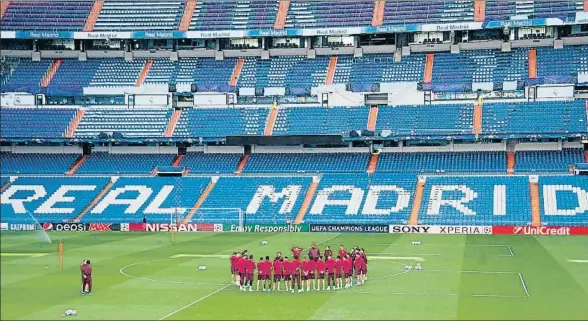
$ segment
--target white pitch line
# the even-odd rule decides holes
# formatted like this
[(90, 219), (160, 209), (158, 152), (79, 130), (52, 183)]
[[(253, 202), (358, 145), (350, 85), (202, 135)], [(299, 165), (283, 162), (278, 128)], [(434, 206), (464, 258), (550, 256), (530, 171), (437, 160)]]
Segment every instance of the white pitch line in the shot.
[(530, 296), (529, 293), (528, 289), (524, 280), (521, 273), (518, 273), (521, 283), (525, 292), (528, 298)]
[(379, 277), (369, 279), (371, 280), (376, 280), (388, 278), (404, 274), (409, 272), (409, 270), (405, 270), (405, 271), (393, 274), (381, 276)]
[(423, 292), (382, 292), (360, 291), (341, 291), (340, 293), (370, 294), (391, 295), (404, 295), (427, 296), (453, 296), (476, 297), (485, 297), (506, 298), (527, 298), (524, 296), (500, 295), (498, 294), (465, 294), (445, 293)]
[(325, 243), (341, 235), (341, 233), (339, 233), (334, 236), (322, 241), (318, 243), (317, 244), (317, 245)]
[(464, 273), (468, 273), (487, 274), (516, 274), (519, 272), (505, 271), (489, 271), (469, 270), (432, 270), (424, 269), (416, 272), (445, 272)]
[[(421, 256), (461, 256), (465, 254), (451, 254), (433, 253), (413, 253), (407, 254), (407, 253), (385, 252), (377, 252), (375, 253), (371, 253), (372, 257), (374, 255), (400, 255)], [(471, 254), (466, 254), (464, 255), (467, 256), (479, 256), (500, 257), (510, 257), (514, 255), (508, 254), (496, 254), (474, 253), (469, 253)]]
[(508, 245), (506, 245), (509, 251), (511, 256), (514, 256), (514, 254), (511, 247)]
[(172, 260), (170, 259), (161, 259), (159, 260), (155, 260), (139, 262), (133, 263), (120, 268), (119, 273), (125, 276), (133, 279), (154, 282), (168, 283), (172, 284), (195, 285), (202, 285), (219, 286), (230, 285), (232, 284), (221, 283), (217, 283), (195, 282), (191, 282), (177, 281), (167, 280), (155, 279), (143, 277), (139, 277), (126, 273), (124, 270), (132, 266), (140, 265), (145, 264), (163, 261)]
[[(417, 246), (441, 246), (460, 247), (506, 247), (509, 245), (495, 244), (442, 244), (433, 243), (429, 244), (422, 244)], [(392, 244), (384, 243), (377, 243), (375, 245), (399, 246), (406, 246), (411, 244), (407, 244), (391, 243)]]
[(166, 315), (159, 319), (157, 320), (163, 320), (171, 316), (188, 308), (195, 304), (200, 302), (208, 298), (213, 296), (231, 286), (231, 284), (228, 284), (217, 290), (211, 293), (192, 302)]

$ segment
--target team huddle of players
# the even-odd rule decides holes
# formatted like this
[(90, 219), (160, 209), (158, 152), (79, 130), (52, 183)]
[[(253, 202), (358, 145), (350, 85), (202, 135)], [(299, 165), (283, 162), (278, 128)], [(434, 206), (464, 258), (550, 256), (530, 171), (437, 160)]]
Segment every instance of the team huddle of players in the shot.
[(306, 291), (311, 291), (311, 284), (314, 291), (349, 288), (353, 285), (353, 274), (355, 274), (356, 285), (363, 285), (367, 277), (367, 258), (364, 250), (357, 247), (348, 252), (341, 244), (338, 255), (334, 257), (331, 248), (327, 246), (322, 256), (319, 249), (314, 242), (308, 250), (308, 255), (301, 260), (301, 254), (304, 249), (295, 245), (291, 249), (293, 258), (283, 257), (279, 251), (272, 262), (269, 256), (261, 257), (257, 263), (254, 262), (253, 255), (248, 255), (247, 249), (241, 253), (234, 252), (230, 259), (231, 269), (231, 282), (239, 286), (241, 291), (253, 291), (254, 271), (257, 270), (257, 292), (262, 284), (262, 290), (268, 292), (273, 290), (281, 291), (281, 283), (284, 282), (285, 290), (294, 293), (296, 288), (299, 293), (303, 292), (306, 284)]

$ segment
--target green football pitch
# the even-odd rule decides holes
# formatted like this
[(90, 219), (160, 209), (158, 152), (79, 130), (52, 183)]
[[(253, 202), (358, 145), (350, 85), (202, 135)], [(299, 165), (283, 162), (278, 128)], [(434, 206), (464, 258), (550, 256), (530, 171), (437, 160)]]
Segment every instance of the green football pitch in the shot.
[[(77, 316), (66, 318), (83, 320), (108, 319), (178, 320), (183, 319), (520, 319), (588, 319), (588, 237), (467, 236), (459, 235), (324, 234), (176, 233), (172, 244), (169, 233), (132, 233), (58, 232), (50, 233), (53, 244), (41, 242), (37, 233), (2, 232), (1, 237), (1, 319), (60, 319), (66, 309), (77, 309)], [(273, 255), (278, 251), (287, 252), (291, 245), (309, 246), (313, 242), (336, 247), (340, 244), (350, 247), (357, 245), (367, 250), (369, 263), (368, 279), (365, 285), (337, 291), (296, 293), (272, 292), (242, 292), (229, 283), (229, 253), (246, 249), (256, 257)], [(94, 268), (94, 283), (93, 296), (81, 296), (79, 263), (86, 258), (91, 260)], [(65, 247), (65, 268), (60, 271), (56, 240), (63, 239)], [(423, 271), (406, 271), (405, 266), (421, 262)], [(206, 271), (198, 270), (201, 265), (208, 266)], [(412, 241), (421, 241), (422, 245), (412, 245)]]

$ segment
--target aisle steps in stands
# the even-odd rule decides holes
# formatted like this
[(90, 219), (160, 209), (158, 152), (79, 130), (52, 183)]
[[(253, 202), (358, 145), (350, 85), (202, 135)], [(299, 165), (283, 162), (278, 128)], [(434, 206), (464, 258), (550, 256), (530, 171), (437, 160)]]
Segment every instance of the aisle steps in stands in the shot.
[(83, 29), (83, 32), (92, 32), (94, 29), (97, 20), (104, 4), (104, 0), (95, 0), (93, 4)]
[(313, 199), (320, 181), (320, 177), (313, 177), (313, 180), (308, 189), (304, 198), (303, 202), (295, 219), (294, 224), (300, 224), (304, 222), (304, 218), (311, 204)]
[(486, 1), (484, 0), (475, 0), (474, 3), (474, 21), (477, 22), (484, 22), (486, 17), (485, 18), (486, 8)]
[(516, 158), (515, 153), (511, 151), (512, 152), (507, 152), (507, 171), (508, 175), (513, 175), (514, 173), (515, 166), (516, 162)]
[(378, 154), (372, 154), (369, 161), (367, 171), (365, 171), (369, 174), (371, 174), (375, 173), (379, 156)]
[(240, 175), (245, 167), (249, 158), (249, 155), (246, 155), (242, 156), (239, 163), (236, 172), (235, 170), (235, 175)]
[(165, 132), (164, 137), (168, 138), (172, 137), (178, 122), (181, 117), (182, 113), (182, 109), (176, 109), (175, 111), (174, 109), (172, 116), (169, 121)]
[(184, 157), (184, 155), (179, 155), (173, 160), (172, 165), (173, 166), (180, 166)]
[(386, 4), (386, 0), (375, 0), (374, 2), (374, 6), (372, 20), (372, 26), (377, 27), (382, 26), (384, 17), (384, 13)]
[(149, 59), (145, 62), (145, 63), (139, 76), (136, 81), (135, 86), (135, 87), (139, 87), (142, 86), (149, 73), (151, 67), (153, 63), (153, 60)]
[(290, 4), (290, 0), (280, 0), (279, 3), (278, 12), (277, 12), (274, 24), (274, 29), (279, 30), (284, 29), (285, 24), (286, 22)]
[(78, 109), (76, 114), (75, 116), (70, 123), (66, 131), (65, 137), (68, 138), (73, 138), (74, 133), (78, 126), (81, 120), (85, 114), (85, 110), (83, 109)]
[(111, 177), (111, 181), (106, 185), (103, 188), (97, 196), (81, 211), (73, 221), (75, 223), (79, 222), (81, 218), (95, 206), (106, 194), (112, 187), (116, 181), (116, 179), (112, 178)]
[(52, 64), (41, 82), (40, 86), (44, 88), (47, 88), (55, 74), (58, 70), (62, 62), (62, 59), (55, 59)]
[(200, 208), (210, 193), (213, 189), (219, 178), (218, 176), (213, 176), (210, 181), (206, 188), (200, 196), (197, 201), (191, 209), (188, 214), (185, 218), (182, 224), (186, 224), (190, 222), (193, 216)]
[(434, 54), (430, 53), (426, 55), (426, 61), (425, 65), (424, 82), (426, 83), (430, 83), (432, 82), (432, 78), (434, 58)]
[(10, 3), (10, 1), (8, 0), (2, 0), (0, 4), (0, 17), (1, 19), (4, 15)]
[(482, 117), (483, 117), (482, 106), (481, 104), (477, 104), (474, 106), (473, 123), (473, 134), (476, 135), (482, 134), (482, 122), (483, 124)]
[(197, 4), (196, 0), (187, 0), (178, 30), (181, 31), (188, 31), (193, 16), (194, 10)]
[(377, 120), (378, 114), (378, 106), (376, 105), (372, 106), (371, 106), (367, 125), (367, 129), (370, 131), (375, 131), (376, 127)]
[(411, 210), (410, 217), (408, 223), (410, 225), (418, 225), (418, 218), (422, 202), (424, 192), (425, 182), (425, 178), (423, 177), (419, 177), (418, 179), (414, 196), (413, 204)]
[(537, 50), (533, 48), (528, 50), (528, 78), (532, 79), (536, 79), (537, 77)]
[(79, 167), (85, 162), (88, 157), (87, 155), (83, 155), (78, 158), (75, 163), (65, 174), (67, 176), (73, 176)]
[(333, 83), (336, 70), (337, 60), (338, 62), (338, 57), (336, 56), (332, 56), (330, 59), (329, 65), (325, 81), (326, 85), (332, 85)]
[(241, 58), (239, 58), (236, 63), (230, 80), (228, 85), (233, 87), (236, 86), (242, 70), (245, 62), (245, 59)]
[(5, 191), (10, 185), (11, 183), (9, 179), (7, 182), (0, 187), (0, 193)]
[(267, 136), (271, 136), (273, 133), (274, 128), (278, 113), (278, 106), (276, 105), (271, 109), (267, 119), (264, 131), (264, 135)]
[(537, 227), (541, 226), (540, 207), (540, 196), (538, 182), (538, 177), (536, 176), (529, 177), (530, 195), (532, 219), (532, 226)]

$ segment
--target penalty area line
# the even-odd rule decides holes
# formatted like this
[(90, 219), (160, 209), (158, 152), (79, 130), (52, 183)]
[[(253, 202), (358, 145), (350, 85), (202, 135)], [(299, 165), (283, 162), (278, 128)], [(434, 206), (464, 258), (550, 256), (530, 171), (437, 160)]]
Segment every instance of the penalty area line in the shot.
[(519, 271), (518, 275), (520, 279), (522, 285), (527, 297), (531, 296), (529, 294), (529, 293), (528, 289), (521, 273)]
[(231, 284), (228, 284), (207, 295), (196, 300), (162, 317), (157, 320), (163, 320), (171, 316), (175, 315), (175, 314), (184, 310), (198, 303), (207, 299), (208, 298), (213, 296), (231, 286)]

